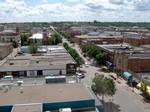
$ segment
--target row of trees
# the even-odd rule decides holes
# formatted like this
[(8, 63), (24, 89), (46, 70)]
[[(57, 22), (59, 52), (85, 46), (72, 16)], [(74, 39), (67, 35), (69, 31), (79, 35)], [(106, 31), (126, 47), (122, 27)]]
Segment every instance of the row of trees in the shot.
[(59, 33), (69, 41), (72, 43), (74, 43), (73, 39), (74, 37), (74, 36), (71, 32), (59, 31)]
[(76, 50), (72, 48), (66, 43), (63, 44), (64, 47), (74, 59), (76, 61), (78, 65), (78, 66), (84, 64), (84, 60), (80, 57)]
[(84, 55), (90, 57), (90, 58), (94, 58), (97, 62), (99, 64), (105, 64), (106, 56), (106, 55), (98, 46), (91, 44), (85, 44), (87, 45), (82, 45), (81, 48), (84, 53)]
[(98, 75), (100, 74), (96, 75), (94, 79), (92, 81), (92, 86), (91, 87), (95, 94), (99, 96), (102, 96), (102, 101), (104, 101), (104, 96), (113, 96), (114, 95), (116, 91), (116, 87), (115, 83), (112, 79), (108, 78), (103, 75)]
[(48, 44), (51, 45), (56, 45), (60, 43), (62, 43), (62, 39), (59, 35), (55, 33), (55, 34), (51, 36), (52, 37), (48, 39)]

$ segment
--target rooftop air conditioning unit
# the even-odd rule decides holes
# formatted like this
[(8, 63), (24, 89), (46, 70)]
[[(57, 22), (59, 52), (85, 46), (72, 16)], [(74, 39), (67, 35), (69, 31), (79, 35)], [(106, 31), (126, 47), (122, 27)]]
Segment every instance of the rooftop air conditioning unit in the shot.
[(59, 112), (71, 112), (71, 108), (61, 108), (63, 109), (59, 109)]

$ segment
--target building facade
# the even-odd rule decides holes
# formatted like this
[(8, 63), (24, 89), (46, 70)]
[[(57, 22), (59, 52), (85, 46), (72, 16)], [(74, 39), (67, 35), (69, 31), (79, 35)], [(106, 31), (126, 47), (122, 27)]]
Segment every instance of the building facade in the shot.
[(13, 47), (11, 43), (0, 43), (0, 60), (1, 60), (7, 56), (13, 51)]
[(16, 42), (20, 42), (20, 37), (19, 33), (14, 32), (16, 31), (10, 30), (5, 30), (1, 32), (0, 33), (0, 42), (5, 42), (6, 43), (15, 41)]

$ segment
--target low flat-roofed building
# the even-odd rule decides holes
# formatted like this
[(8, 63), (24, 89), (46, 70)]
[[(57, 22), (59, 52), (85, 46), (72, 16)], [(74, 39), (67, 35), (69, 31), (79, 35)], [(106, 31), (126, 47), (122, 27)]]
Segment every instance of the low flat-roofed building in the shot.
[(22, 76), (29, 76), (33, 77), (38, 76), (46, 76), (51, 74), (58, 75), (62, 75), (71, 74), (69, 75), (75, 74), (76, 70), (76, 63), (72, 57), (70, 55), (64, 48), (63, 46), (43, 46), (42, 48), (46, 50), (46, 52), (44, 53), (40, 53), (32, 55), (33, 54), (28, 54), (24, 53), (19, 55), (19, 53), (16, 57), (7, 59), (1, 66), (0, 64), (0, 69), (1, 77), (5, 75)]
[(13, 51), (13, 47), (11, 43), (0, 43), (0, 60), (1, 60), (7, 56)]
[[(22, 88), (21, 90), (19, 86), (17, 87), (13, 87), (4, 94), (4, 91), (0, 91), (0, 110), (4, 110), (8, 109), (4, 107), (9, 106), (7, 105), (11, 106), (11, 110), (13, 110), (9, 112), (24, 112), (26, 108), (26, 112), (32, 112), (31, 109), (34, 110), (40, 110), (35, 112), (39, 112), (54, 111), (64, 108), (71, 108), (71, 110), (77, 111), (90, 111), (88, 110), (94, 111), (96, 107), (101, 112), (103, 112), (103, 107), (101, 103), (97, 100), (96, 100), (94, 95), (90, 89), (80, 84), (75, 83), (77, 84), (48, 84), (42, 85), (26, 86), (22, 86)], [(41, 106), (41, 110), (40, 108)]]

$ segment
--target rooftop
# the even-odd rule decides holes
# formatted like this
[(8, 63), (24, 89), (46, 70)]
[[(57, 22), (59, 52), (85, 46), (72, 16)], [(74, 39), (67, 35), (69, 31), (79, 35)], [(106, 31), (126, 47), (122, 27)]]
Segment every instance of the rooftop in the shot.
[[(21, 104), (38, 103), (43, 103), (43, 102), (47, 103), (54, 102), (71, 101), (85, 100), (94, 99), (86, 87), (80, 84), (76, 84), (78, 83), (74, 84), (59, 84), (41, 85), (31, 86), (17, 87), (13, 87), (6, 92), (6, 90), (4, 93), (4, 90), (0, 90), (0, 105), (17, 104)], [(21, 93), (21, 90), (23, 90), (23, 93)]]
[(41, 112), (41, 109), (42, 105), (40, 104), (36, 104), (32, 105), (15, 105), (13, 108), (12, 112)]
[[(43, 47), (40, 49), (40, 53), (34, 55), (26, 53), (20, 54), (12, 58), (8, 58), (5, 62), (0, 65), (0, 70), (1, 72), (10, 71), (16, 71), (37, 70), (43, 70), (58, 69), (64, 69), (66, 68), (66, 64), (71, 63), (75, 63), (74, 59), (68, 53), (62, 46), (46, 46), (48, 47)], [(44, 51), (43, 54), (41, 51)], [(46, 53), (45, 51), (46, 49)]]
[(122, 38), (124, 36), (110, 36), (102, 34), (101, 34), (97, 36), (82, 35), (78, 36), (76, 36), (77, 38), (88, 39), (93, 39), (98, 38), (96, 39), (105, 38)]
[(101, 48), (107, 50), (111, 52), (114, 52), (116, 50), (122, 50), (131, 49), (132, 48), (129, 44), (125, 43), (121, 44), (107, 44), (97, 45)]
[(122, 43), (124, 44), (106, 44), (98, 45), (99, 47), (105, 50), (107, 50), (111, 52), (119, 52), (134, 53), (149, 54), (150, 54), (150, 51), (143, 47), (139, 47), (131, 46), (131, 45), (127, 43)]

